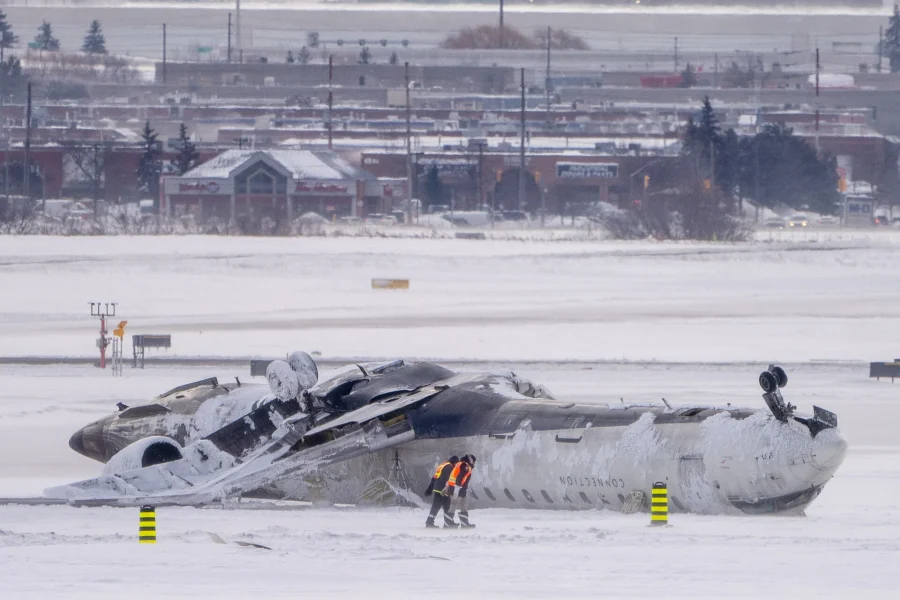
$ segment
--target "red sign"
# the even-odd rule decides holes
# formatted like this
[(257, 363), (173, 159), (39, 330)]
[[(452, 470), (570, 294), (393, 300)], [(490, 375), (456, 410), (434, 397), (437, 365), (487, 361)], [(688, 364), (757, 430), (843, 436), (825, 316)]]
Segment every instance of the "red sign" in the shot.
[(207, 193), (214, 194), (218, 192), (220, 188), (218, 183), (213, 181), (209, 182), (179, 183), (179, 192)]
[(327, 183), (317, 182), (314, 183), (310, 182), (298, 181), (295, 188), (295, 193), (300, 194), (320, 194), (325, 195), (344, 194), (348, 194), (348, 186), (344, 184)]

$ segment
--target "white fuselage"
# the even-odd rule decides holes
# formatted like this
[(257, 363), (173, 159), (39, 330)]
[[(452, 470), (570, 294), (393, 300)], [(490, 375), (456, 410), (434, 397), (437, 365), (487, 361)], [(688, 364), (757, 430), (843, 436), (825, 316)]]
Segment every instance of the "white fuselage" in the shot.
[[(414, 492), (422, 493), (435, 466), (452, 454), (473, 453), (478, 459), (470, 485), (472, 507), (493, 507), (558, 509), (621, 508), (629, 492), (637, 490), (648, 493), (655, 481), (667, 483), (671, 509), (706, 514), (740, 512), (735, 503), (757, 503), (821, 487), (829, 480), (843, 460), (847, 442), (838, 429), (826, 429), (813, 438), (806, 427), (793, 421), (781, 422), (761, 411), (741, 420), (724, 412), (700, 422), (655, 425), (653, 415), (646, 413), (638, 421), (624, 427), (591, 427), (571, 430), (531, 431), (527, 423), (506, 436), (485, 436), (416, 440), (395, 450)], [(372, 480), (379, 478), (391, 480), (395, 449), (388, 450), (323, 468), (313, 477), (278, 482), (278, 488), (292, 497), (354, 503)], [(802, 509), (816, 494), (804, 501), (778, 510)]]

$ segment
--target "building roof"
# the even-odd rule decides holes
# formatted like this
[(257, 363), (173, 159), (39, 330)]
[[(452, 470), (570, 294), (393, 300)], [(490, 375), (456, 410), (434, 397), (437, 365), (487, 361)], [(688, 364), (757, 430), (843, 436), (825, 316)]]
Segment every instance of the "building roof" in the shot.
[(371, 174), (352, 165), (333, 152), (326, 151), (294, 150), (228, 150), (186, 173), (183, 177), (192, 178), (228, 178), (245, 166), (262, 160), (278, 166), (293, 179), (314, 179), (329, 180), (352, 179), (370, 179), (374, 178)]

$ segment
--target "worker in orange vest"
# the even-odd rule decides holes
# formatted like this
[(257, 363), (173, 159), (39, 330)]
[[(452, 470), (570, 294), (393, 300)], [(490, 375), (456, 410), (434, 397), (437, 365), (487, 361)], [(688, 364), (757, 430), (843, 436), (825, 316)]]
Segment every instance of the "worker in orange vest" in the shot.
[(464, 528), (476, 527), (469, 522), (468, 513), (467, 491), (471, 475), (475, 465), (476, 459), (474, 455), (466, 454), (456, 465), (451, 473), (447, 485), (450, 490), (450, 495), (451, 499), (454, 495), (458, 498), (456, 508), (458, 509), (460, 522), (459, 527)]
[(459, 462), (458, 456), (453, 455), (447, 461), (439, 465), (436, 469), (429, 485), (425, 492), (426, 497), (433, 494), (433, 500), (429, 516), (426, 521), (426, 527), (432, 528), (437, 527), (434, 522), (436, 516), (439, 511), (443, 509), (445, 526), (456, 526), (450, 511), (451, 499), (451, 495), (443, 493), (447, 487), (447, 483), (455, 467)]

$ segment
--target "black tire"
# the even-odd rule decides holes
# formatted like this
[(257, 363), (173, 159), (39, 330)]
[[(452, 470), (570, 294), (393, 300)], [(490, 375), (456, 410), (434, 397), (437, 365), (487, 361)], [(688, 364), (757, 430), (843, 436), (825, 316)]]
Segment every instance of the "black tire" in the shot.
[(769, 393), (777, 390), (778, 386), (778, 381), (775, 375), (769, 371), (765, 371), (759, 375), (759, 382), (760, 386), (764, 392)]
[(778, 366), (774, 366), (769, 371), (776, 377), (778, 389), (779, 388), (787, 387), (786, 386), (788, 382), (788, 377), (786, 373), (782, 367)]

